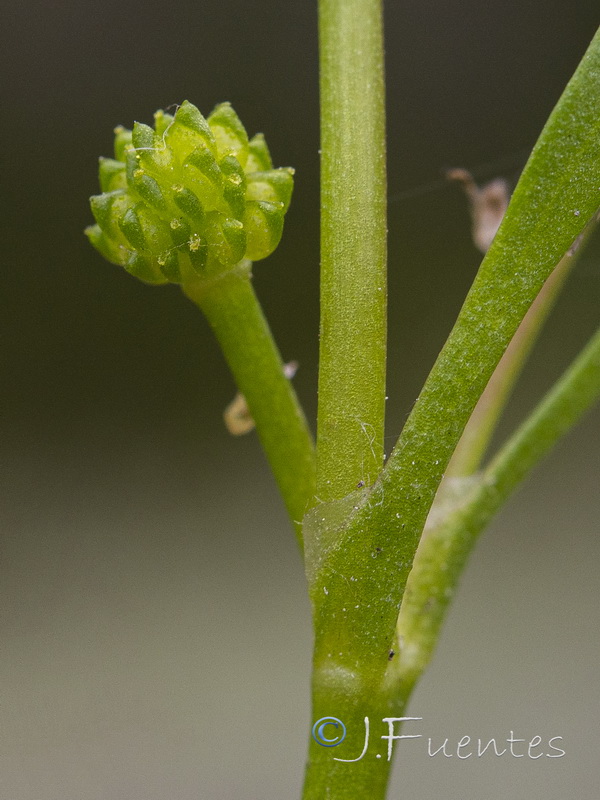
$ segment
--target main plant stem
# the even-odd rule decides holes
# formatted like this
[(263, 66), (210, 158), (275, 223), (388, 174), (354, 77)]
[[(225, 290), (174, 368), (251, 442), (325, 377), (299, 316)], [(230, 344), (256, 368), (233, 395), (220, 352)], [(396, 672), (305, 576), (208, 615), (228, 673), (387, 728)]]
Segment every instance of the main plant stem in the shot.
[[(319, 0), (321, 123), (321, 325), (317, 451), (316, 511), (375, 481), (383, 466), (386, 346), (386, 181), (383, 35), (381, 0)], [(344, 720), (348, 736), (340, 748), (322, 747), (311, 738), (303, 800), (379, 800), (384, 797), (390, 768), (386, 758), (376, 759), (373, 749), (362, 760), (347, 764), (335, 758), (354, 759), (363, 747), (365, 715), (379, 722), (390, 710), (391, 699), (383, 681), (385, 671), (354, 661), (357, 654), (345, 650), (338, 636), (338, 619), (332, 614), (324, 627), (317, 625), (313, 671), (313, 722), (327, 715)]]
[(319, 0), (321, 133), (321, 326), (317, 450), (317, 499), (324, 502), (347, 496), (359, 483), (372, 484), (382, 468), (385, 396), (386, 322), (386, 189), (384, 78), (381, 0)]

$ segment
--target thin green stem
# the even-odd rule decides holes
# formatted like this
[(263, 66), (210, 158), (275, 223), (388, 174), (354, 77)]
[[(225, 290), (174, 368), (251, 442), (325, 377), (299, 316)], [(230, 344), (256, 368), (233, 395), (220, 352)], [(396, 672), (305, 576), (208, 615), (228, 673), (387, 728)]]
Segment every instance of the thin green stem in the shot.
[(301, 521), (314, 492), (315, 463), (312, 438), (302, 410), (290, 381), (285, 377), (281, 358), (251, 283), (250, 262), (244, 260), (237, 268), (213, 281), (185, 285), (184, 291), (204, 312), (217, 338), (240, 391), (244, 396), (255, 423), (257, 432), (301, 544)]
[(317, 496), (321, 502), (341, 498), (353, 490), (360, 481), (370, 485), (382, 468), (385, 397), (386, 319), (386, 194), (384, 72), (381, 0), (319, 0), (321, 124), (321, 249), (321, 324), (317, 453)]
[(554, 305), (569, 275), (577, 262), (598, 222), (598, 216), (595, 216), (575, 244), (560, 261), (540, 291), (521, 323), (480, 398), (465, 428), (445, 473), (444, 479), (467, 476), (477, 471), (496, 428), (501, 415), (544, 324)]
[(406, 696), (431, 659), (443, 621), (468, 557), (479, 535), (509, 496), (533, 468), (600, 397), (600, 329), (583, 351), (525, 421), (501, 449), (482, 475), (467, 482), (454, 509), (439, 523), (434, 522), (424, 533), (406, 589), (397, 625), (400, 650), (394, 673), (401, 686), (402, 693)]

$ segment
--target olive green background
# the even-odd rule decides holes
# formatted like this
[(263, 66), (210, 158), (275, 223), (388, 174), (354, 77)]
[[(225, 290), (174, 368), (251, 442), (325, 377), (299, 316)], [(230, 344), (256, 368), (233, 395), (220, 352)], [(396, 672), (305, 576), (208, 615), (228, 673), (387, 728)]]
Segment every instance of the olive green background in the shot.
[[(255, 268), (255, 281), (285, 359), (301, 362), (295, 383), (311, 419), (315, 419), (318, 339), (318, 111), (316, 10), (313, 2), (115, 2), (29, 2), (3, 10), (0, 323), (1, 501), (0, 800), (270, 800), (299, 797), (309, 724), (310, 624), (302, 567), (283, 510), (254, 436), (234, 440), (224, 432), (220, 414), (235, 390), (205, 322), (176, 287), (148, 288), (100, 259), (81, 234), (91, 218), (86, 198), (97, 191), (97, 156), (111, 154), (112, 129), (188, 98), (207, 113), (217, 101), (230, 100), (249, 130), (265, 132), (276, 164), (297, 167), (296, 191), (279, 251)], [(437, 655), (410, 708), (425, 739), (403, 742), (389, 798), (468, 800), (596, 798), (598, 781), (598, 703), (599, 413), (596, 409), (541, 468), (490, 529), (469, 566)], [(389, 113), (390, 267), (389, 448), (397, 436), (478, 266), (464, 198), (456, 186), (421, 192), (446, 166), (471, 166), (483, 180), (501, 173), (513, 178), (599, 23), (593, 0), (406, 2), (386, 4)], [(503, 425), (504, 433), (531, 407), (597, 327), (600, 296), (600, 245), (597, 239), (582, 260), (550, 322)], [(505, 738), (512, 732), (519, 738), (564, 736), (563, 759), (428, 757), (426, 739)]]

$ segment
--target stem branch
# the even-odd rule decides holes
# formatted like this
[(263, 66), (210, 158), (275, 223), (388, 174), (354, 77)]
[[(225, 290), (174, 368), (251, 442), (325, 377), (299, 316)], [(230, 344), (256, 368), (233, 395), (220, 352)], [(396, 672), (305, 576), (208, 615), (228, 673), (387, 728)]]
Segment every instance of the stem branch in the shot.
[(290, 381), (284, 374), (282, 361), (250, 280), (250, 262), (244, 261), (236, 269), (209, 283), (186, 284), (184, 291), (204, 312), (217, 338), (240, 391), (244, 396), (255, 423), (257, 432), (301, 544), (301, 521), (314, 492), (314, 450), (311, 435), (302, 410)]
[(479, 535), (512, 492), (531, 470), (600, 397), (600, 330), (598, 330), (583, 351), (504, 446), (479, 478), (474, 478), (470, 489), (466, 490), (456, 508), (439, 523), (425, 529), (408, 581), (397, 625), (400, 651), (395, 673), (406, 696), (431, 659), (447, 610), (469, 555)]
[(500, 417), (543, 326), (555, 303), (567, 279), (581, 255), (598, 223), (598, 214), (590, 222), (576, 242), (559, 262), (543, 286), (521, 323), (480, 398), (465, 428), (444, 475), (444, 479), (467, 476), (477, 471), (496, 428)]

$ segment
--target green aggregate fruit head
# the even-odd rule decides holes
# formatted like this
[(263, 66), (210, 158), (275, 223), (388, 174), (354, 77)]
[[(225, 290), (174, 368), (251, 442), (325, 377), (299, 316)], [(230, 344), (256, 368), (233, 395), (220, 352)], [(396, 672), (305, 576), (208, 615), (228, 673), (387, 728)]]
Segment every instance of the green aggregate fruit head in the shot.
[(273, 169), (267, 145), (261, 133), (249, 141), (243, 125), (228, 103), (218, 105), (207, 119), (186, 100), (173, 116), (160, 111), (155, 114), (155, 128), (135, 122), (132, 132), (121, 127), (115, 129), (115, 159), (100, 158), (100, 183), (102, 194), (91, 197), (91, 205), (96, 224), (86, 229), (86, 235), (101, 254), (143, 281), (154, 284), (185, 283), (222, 274), (244, 259), (253, 261), (265, 258), (275, 249), (281, 237), (284, 215), (289, 205), (293, 188), (293, 169), (287, 168)]

